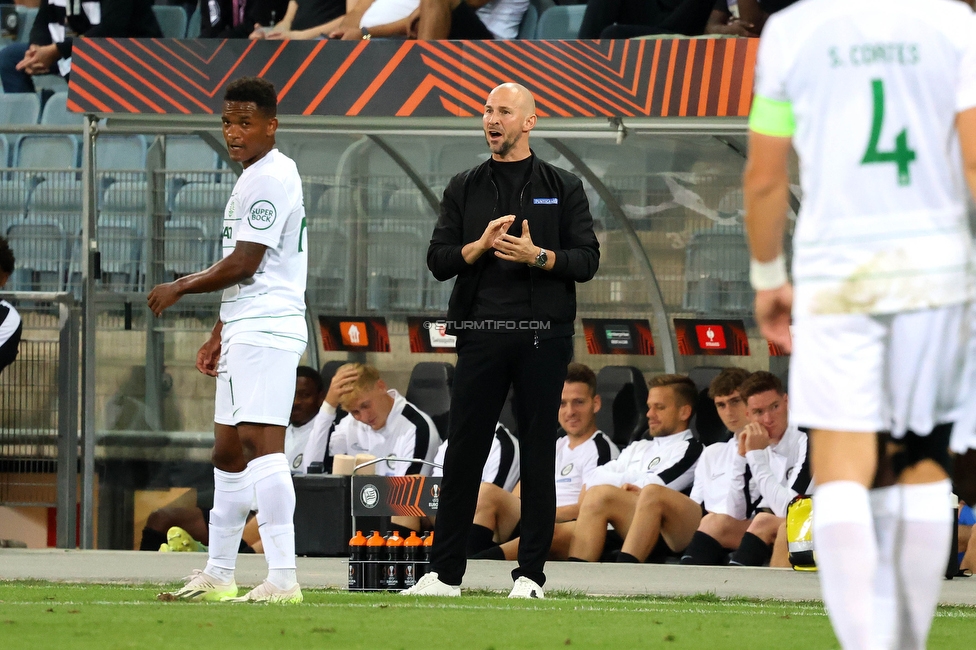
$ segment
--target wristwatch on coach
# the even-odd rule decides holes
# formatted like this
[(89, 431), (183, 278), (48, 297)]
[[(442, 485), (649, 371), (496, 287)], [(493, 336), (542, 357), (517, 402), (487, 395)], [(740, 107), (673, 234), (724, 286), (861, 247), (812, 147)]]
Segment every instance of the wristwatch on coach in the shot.
[(367, 28), (368, 27), (361, 27), (362, 35), (362, 39), (365, 40), (371, 40), (371, 35)]
[(547, 253), (544, 249), (540, 249), (539, 253), (536, 257), (533, 266), (539, 268), (544, 268), (548, 261), (548, 257)]

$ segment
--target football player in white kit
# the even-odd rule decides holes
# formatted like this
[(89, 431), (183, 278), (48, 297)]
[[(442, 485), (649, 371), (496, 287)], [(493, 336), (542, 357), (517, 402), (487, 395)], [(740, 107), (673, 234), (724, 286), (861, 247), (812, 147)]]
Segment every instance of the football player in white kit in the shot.
[[(972, 240), (966, 216), (964, 179), (976, 188), (976, 23), (969, 7), (953, 0), (804, 0), (770, 17), (759, 48), (745, 185), (746, 221), (752, 256), (751, 277), (756, 293), (756, 316), (763, 335), (793, 352), (789, 381), (795, 423), (811, 429), (811, 457), (815, 484), (813, 533), (824, 602), (843, 648), (925, 648), (949, 549), (952, 523), (946, 449), (956, 407), (967, 325), (966, 306), (972, 298)], [(793, 285), (788, 281), (782, 249), (789, 189), (788, 162), (791, 143), (799, 154), (803, 201), (793, 239)], [(891, 432), (890, 442), (879, 449), (877, 432)]]
[(231, 158), (244, 166), (225, 209), (222, 238), (223, 258), (208, 269), (153, 288), (148, 297), (149, 308), (158, 316), (186, 294), (223, 290), (219, 319), (197, 356), (197, 369), (216, 378), (214, 467), (215, 491), (209, 524), (209, 559), (205, 569), (194, 574), (184, 587), (161, 598), (187, 600), (230, 600), (238, 596), (234, 573), (239, 543), (247, 515), (256, 502), (261, 536), (269, 569), (268, 578), (238, 601), (302, 602), (302, 594), (296, 578), (294, 524), (295, 493), (283, 445), (296, 385), (296, 369), (307, 342), (304, 295), (307, 269), (307, 237), (301, 180), (295, 163), (275, 149), (277, 95), (271, 83), (254, 77), (232, 81), (224, 94), (223, 134)]

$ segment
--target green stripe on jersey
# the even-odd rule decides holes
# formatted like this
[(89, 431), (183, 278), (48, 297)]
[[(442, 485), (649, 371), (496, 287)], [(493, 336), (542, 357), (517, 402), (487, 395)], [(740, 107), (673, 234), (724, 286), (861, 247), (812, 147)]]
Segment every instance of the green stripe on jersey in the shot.
[(755, 95), (749, 118), (749, 129), (763, 135), (778, 137), (792, 137), (796, 129), (795, 116), (790, 102), (773, 100), (762, 96)]

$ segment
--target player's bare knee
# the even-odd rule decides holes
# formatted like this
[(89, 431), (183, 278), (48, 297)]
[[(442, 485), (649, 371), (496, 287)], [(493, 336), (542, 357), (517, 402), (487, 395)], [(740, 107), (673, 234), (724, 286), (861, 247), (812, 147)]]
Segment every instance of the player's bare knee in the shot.
[(642, 511), (658, 511), (664, 508), (666, 500), (668, 488), (656, 484), (652, 484), (641, 489), (637, 500), (636, 509)]
[(777, 517), (773, 514), (769, 513), (758, 513), (746, 531), (761, 539), (767, 543), (772, 543), (776, 538), (780, 525), (784, 522), (783, 518)]
[(614, 501), (620, 489), (610, 485), (600, 485), (587, 490), (581, 505), (581, 509), (596, 509), (603, 512)]

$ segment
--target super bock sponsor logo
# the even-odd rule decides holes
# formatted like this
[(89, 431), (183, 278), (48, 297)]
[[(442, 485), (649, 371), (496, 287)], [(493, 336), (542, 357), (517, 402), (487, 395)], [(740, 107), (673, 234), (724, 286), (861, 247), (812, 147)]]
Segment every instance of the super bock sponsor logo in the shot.
[(561, 476), (567, 476), (572, 472), (573, 468), (573, 463), (568, 464), (562, 468), (561, 473), (560, 471)]
[(378, 505), (379, 499), (379, 492), (376, 486), (372, 484), (367, 484), (361, 489), (360, 496), (361, 503), (367, 508), (371, 509)]
[(650, 461), (647, 467), (648, 472), (649, 471), (656, 467), (661, 461), (661, 457), (656, 457)]
[(274, 223), (276, 219), (276, 210), (274, 206), (270, 201), (264, 200), (259, 200), (252, 205), (248, 212), (248, 222), (253, 229), (260, 230), (265, 230), (271, 227)]

